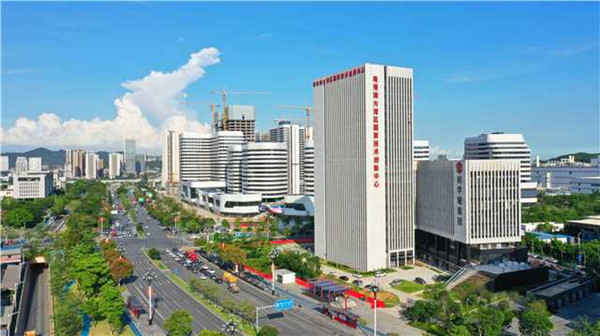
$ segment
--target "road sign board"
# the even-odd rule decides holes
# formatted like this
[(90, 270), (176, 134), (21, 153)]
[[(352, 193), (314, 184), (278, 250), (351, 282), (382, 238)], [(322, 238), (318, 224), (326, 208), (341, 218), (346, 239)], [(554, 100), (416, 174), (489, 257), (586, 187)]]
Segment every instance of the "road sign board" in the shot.
[(275, 304), (275, 307), (278, 312), (288, 310), (293, 308), (293, 300), (291, 299), (284, 299), (280, 300), (277, 300)]

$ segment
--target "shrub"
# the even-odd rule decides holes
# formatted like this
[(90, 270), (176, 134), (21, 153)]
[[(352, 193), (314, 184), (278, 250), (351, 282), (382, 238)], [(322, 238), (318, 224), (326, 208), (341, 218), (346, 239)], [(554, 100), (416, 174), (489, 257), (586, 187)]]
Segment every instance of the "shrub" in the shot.
[(147, 253), (150, 258), (154, 260), (159, 260), (161, 259), (161, 255), (159, 251), (155, 248), (150, 248)]

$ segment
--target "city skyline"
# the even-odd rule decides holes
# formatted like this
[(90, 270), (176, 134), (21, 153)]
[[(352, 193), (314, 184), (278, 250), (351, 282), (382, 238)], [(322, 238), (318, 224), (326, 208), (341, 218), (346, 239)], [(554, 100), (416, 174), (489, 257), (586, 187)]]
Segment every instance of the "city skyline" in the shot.
[[(431, 145), (431, 157), (445, 153), (459, 158), (465, 138), (495, 131), (524, 134), (533, 156), (545, 158), (577, 151), (594, 151), (598, 150), (598, 10), (598, 4), (347, 4), (217, 4), (199, 3), (169, 4), (59, 3), (51, 4), (3, 3), (3, 10), (3, 64), (3, 105), (2, 132), (4, 152), (38, 147), (119, 150), (124, 140), (133, 132), (141, 151), (160, 153), (162, 133), (167, 129), (188, 126), (185, 130), (207, 132), (210, 119), (209, 103), (220, 103), (220, 97), (209, 92), (218, 89), (268, 91), (268, 95), (230, 95), (228, 103), (255, 105), (257, 130), (266, 131), (275, 126), (274, 118), (302, 119), (302, 111), (277, 109), (278, 104), (307, 105), (312, 101), (311, 82), (323, 73), (335, 73), (356, 64), (371, 63), (407, 66), (415, 69), (415, 139), (428, 139)], [(220, 20), (229, 24), (221, 26), (212, 24)], [(362, 17), (350, 20), (359, 11)], [(219, 10), (227, 6), (226, 16)], [(25, 22), (34, 22), (25, 29)]]

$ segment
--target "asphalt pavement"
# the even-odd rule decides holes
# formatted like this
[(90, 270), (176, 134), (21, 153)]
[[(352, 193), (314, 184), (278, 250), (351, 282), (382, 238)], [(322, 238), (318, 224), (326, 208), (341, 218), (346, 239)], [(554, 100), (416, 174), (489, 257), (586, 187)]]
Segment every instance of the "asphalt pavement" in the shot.
[[(187, 281), (196, 276), (163, 252), (167, 248), (180, 246), (178, 240), (168, 238), (165, 231), (160, 227), (158, 221), (151, 217), (144, 208), (136, 206), (136, 215), (140, 223), (145, 226), (146, 239), (142, 240), (131, 238), (118, 240), (128, 249), (125, 253), (135, 263), (136, 273), (143, 274), (148, 267), (153, 268), (156, 273), (160, 273), (163, 278), (177, 288), (166, 275), (162, 274), (142, 253), (139, 249), (153, 247), (158, 249), (163, 256), (163, 263), (176, 274)], [(361, 331), (349, 328), (339, 323), (335, 323), (319, 312), (311, 308), (301, 308), (297, 312), (289, 311), (278, 313), (271, 308), (259, 311), (259, 325), (272, 325), (280, 329), (282, 335), (364, 335)], [(273, 296), (268, 292), (260, 289), (244, 281), (238, 281), (241, 291), (236, 294), (230, 294), (222, 284), (222, 290), (233, 296), (237, 301), (248, 300), (258, 307), (274, 305), (275, 300), (282, 298)], [(165, 302), (175, 301), (185, 309), (191, 312), (194, 308), (187, 306), (181, 296), (174, 297), (170, 289), (166, 294), (168, 298)], [(187, 297), (187, 301), (194, 300), (186, 293), (180, 290)], [(211, 266), (220, 274), (220, 269), (215, 265)], [(163, 283), (160, 278), (160, 285), (156, 288), (160, 291)], [(219, 322), (219, 329), (223, 322)], [(134, 288), (133, 293), (138, 292)], [(142, 287), (146, 284), (140, 283)], [(169, 316), (165, 315), (163, 319)]]
[(50, 335), (50, 318), (49, 314), (51, 301), (49, 291), (48, 275), (49, 271), (47, 268), (40, 264), (41, 265), (30, 265), (31, 269), (30, 288), (30, 297), (25, 299), (30, 303), (24, 307), (26, 312), (26, 326), (25, 330), (35, 330), (38, 336), (46, 336)]

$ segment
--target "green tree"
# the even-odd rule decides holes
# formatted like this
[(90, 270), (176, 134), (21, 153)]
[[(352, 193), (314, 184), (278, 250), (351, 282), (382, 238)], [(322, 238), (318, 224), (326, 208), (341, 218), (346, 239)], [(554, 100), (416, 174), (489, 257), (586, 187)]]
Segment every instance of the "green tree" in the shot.
[(221, 221), (221, 223), (222, 227), (223, 227), (228, 230), (232, 227), (231, 226), (229, 222), (230, 221), (228, 221), (224, 219), (224, 220)]
[(11, 210), (6, 210), (3, 216), (3, 221), (5, 225), (18, 228), (23, 227), (28, 227), (33, 223), (35, 219), (34, 215), (24, 208), (18, 208)]
[(473, 325), (478, 335), (493, 336), (500, 336), (503, 330), (504, 316), (503, 312), (498, 309), (483, 307), (475, 312), (474, 317)]
[(237, 309), (241, 316), (250, 321), (253, 321), (256, 315), (256, 306), (250, 302), (246, 300), (243, 300), (239, 302)]
[(568, 336), (600, 336), (600, 320), (598, 320), (593, 325), (589, 320), (587, 316), (582, 316), (584, 317), (579, 317), (575, 324), (574, 329)]
[(82, 320), (81, 316), (78, 312), (79, 300), (77, 296), (72, 293), (67, 293), (56, 306), (53, 317), (57, 335), (78, 335), (82, 328)]
[(275, 327), (268, 325), (266, 325), (261, 328), (259, 333), (257, 334), (260, 336), (278, 336), (279, 334), (279, 329), (278, 329)]
[(469, 330), (466, 326), (462, 325), (454, 325), (456, 326), (452, 326), (448, 333), (448, 336), (471, 336), (471, 334)]
[(550, 330), (554, 327), (550, 319), (550, 315), (547, 309), (545, 301), (541, 300), (538, 300), (528, 303), (524, 312), (520, 317), (519, 322), (519, 330), (523, 336), (546, 336), (550, 335)]
[(122, 258), (115, 258), (109, 265), (110, 273), (113, 278), (118, 283), (116, 284), (121, 284), (122, 279), (124, 279), (132, 275), (133, 273), (134, 266), (132, 262), (126, 259)]
[(150, 258), (154, 260), (159, 260), (161, 259), (161, 255), (159, 251), (155, 248), (150, 248), (147, 253)]
[(192, 331), (192, 317), (188, 311), (182, 310), (175, 310), (170, 316), (164, 323), (164, 328), (166, 329), (168, 336), (188, 336)]
[(120, 330), (123, 326), (122, 316), (124, 312), (124, 306), (123, 299), (118, 289), (114, 286), (110, 284), (105, 284), (102, 288), (98, 298), (98, 309), (103, 316), (104, 316), (111, 326), (113, 330)]
[(221, 332), (208, 329), (203, 329), (205, 330), (201, 330), (196, 336), (223, 336), (225, 335)]
[(97, 294), (100, 288), (105, 284), (111, 281), (110, 276), (109, 268), (104, 259), (99, 253), (93, 253), (90, 255), (78, 255), (74, 261), (72, 269), (72, 275), (77, 281), (80, 290), (84, 293), (86, 297), (90, 298)]
[(221, 257), (226, 260), (240, 266), (246, 264), (247, 259), (246, 252), (240, 248), (234, 245), (229, 244), (224, 247), (221, 253)]

